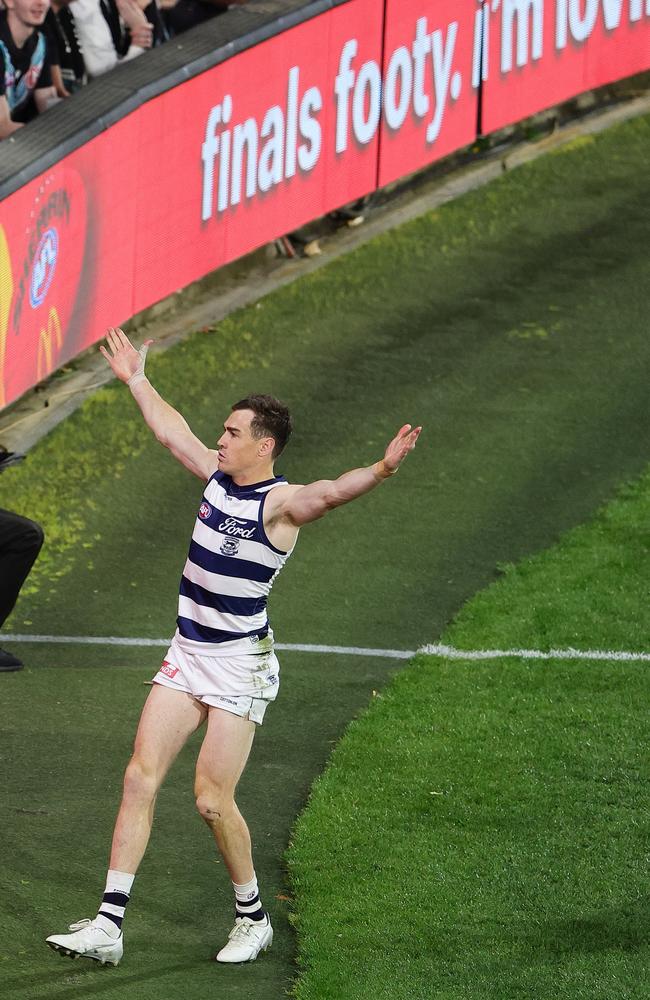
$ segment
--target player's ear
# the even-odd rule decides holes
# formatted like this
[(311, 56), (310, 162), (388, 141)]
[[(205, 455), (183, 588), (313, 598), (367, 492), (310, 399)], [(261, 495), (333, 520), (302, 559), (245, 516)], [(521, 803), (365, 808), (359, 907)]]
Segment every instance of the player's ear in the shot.
[(259, 456), (265, 458), (269, 457), (272, 453), (275, 446), (275, 442), (274, 438), (268, 437), (261, 440), (260, 445), (258, 451)]

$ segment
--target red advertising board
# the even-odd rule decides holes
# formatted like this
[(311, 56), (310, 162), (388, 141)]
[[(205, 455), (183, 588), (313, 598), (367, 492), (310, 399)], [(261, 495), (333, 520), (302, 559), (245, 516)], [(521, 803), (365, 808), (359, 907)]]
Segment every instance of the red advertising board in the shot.
[(493, 0), (482, 4), (483, 23), (485, 31), (483, 117), (483, 132), (488, 133), (586, 91), (650, 68), (650, 3), (646, 0)]
[(321, 214), (373, 190), (376, 180), (378, 133), (367, 124), (361, 143), (356, 141), (352, 97), (340, 83), (342, 54), (352, 38), (356, 40), (358, 63), (380, 59), (383, 24), (383, 0), (354, 0), (245, 52), (151, 102), (146, 109), (137, 174), (137, 265), (134, 277), (134, 312), (139, 310), (188, 282)]
[(305, 222), (375, 189), (379, 133), (374, 107), (381, 95), (368, 86), (362, 95), (372, 100), (353, 107), (355, 88), (349, 89), (340, 65), (354, 38), (357, 65), (380, 64), (383, 29), (383, 0), (353, 0), (254, 47), (153, 100), (60, 162), (57, 166), (4, 201), (0, 207), (0, 406), (6, 405), (67, 360), (100, 339), (106, 327), (117, 324), (205, 274)]
[(476, 137), (478, 80), (472, 72), (475, 14), (472, 5), (451, 0), (387, 0), (383, 66), (384, 91), (380, 157), (378, 184), (382, 186), (428, 164), (473, 141)]
[(298, 226), (449, 153), (475, 138), (478, 87), (483, 76), (484, 131), (489, 131), (577, 93), (650, 66), (650, 0), (493, 0), (462, 4), (454, 0), (351, 0), (238, 55), (148, 102), (0, 204), (0, 407), (5, 406), (70, 358), (100, 339), (106, 327), (116, 325), (201, 276)]

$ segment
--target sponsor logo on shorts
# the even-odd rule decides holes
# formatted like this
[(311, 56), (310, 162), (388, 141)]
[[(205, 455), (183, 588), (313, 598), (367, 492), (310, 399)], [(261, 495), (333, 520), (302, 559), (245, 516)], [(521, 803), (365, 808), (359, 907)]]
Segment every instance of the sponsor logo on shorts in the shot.
[(219, 701), (227, 703), (231, 705), (238, 706), (238, 704), (237, 700), (231, 699), (227, 697), (223, 696), (218, 696)]
[(233, 556), (237, 554), (239, 548), (240, 542), (238, 539), (226, 538), (221, 545), (220, 550), (224, 555)]
[(171, 664), (166, 661), (164, 661), (159, 671), (161, 673), (168, 677), (173, 679), (179, 671), (177, 667), (172, 666)]

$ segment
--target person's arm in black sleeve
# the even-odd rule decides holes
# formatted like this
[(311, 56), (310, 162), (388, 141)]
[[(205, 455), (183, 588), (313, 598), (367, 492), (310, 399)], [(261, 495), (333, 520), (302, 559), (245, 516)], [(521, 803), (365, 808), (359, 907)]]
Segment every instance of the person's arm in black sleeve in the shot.
[(18, 129), (22, 127), (21, 123), (12, 121), (9, 105), (5, 91), (5, 66), (2, 52), (0, 49), (0, 140), (8, 137)]
[(38, 84), (34, 92), (34, 98), (37, 110), (39, 114), (43, 113), (54, 102), (58, 100), (52, 77), (48, 40), (46, 37), (46, 54), (44, 64), (38, 79)]

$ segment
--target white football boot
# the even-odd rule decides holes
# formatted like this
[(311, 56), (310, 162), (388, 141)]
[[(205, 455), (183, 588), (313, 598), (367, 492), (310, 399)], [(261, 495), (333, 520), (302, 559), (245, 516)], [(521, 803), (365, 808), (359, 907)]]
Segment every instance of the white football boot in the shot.
[(123, 955), (123, 936), (121, 932), (117, 939), (111, 937), (103, 928), (99, 927), (90, 919), (85, 919), (70, 925), (71, 933), (59, 935), (50, 935), (45, 942), (54, 950), (65, 956), (75, 959), (82, 957), (92, 959), (101, 963), (117, 966)]
[(254, 921), (247, 917), (238, 917), (233, 928), (229, 934), (227, 943), (216, 956), (216, 960), (223, 963), (240, 963), (254, 961), (257, 957), (260, 951), (265, 951), (271, 946), (273, 938), (273, 931), (268, 913), (262, 921)]

